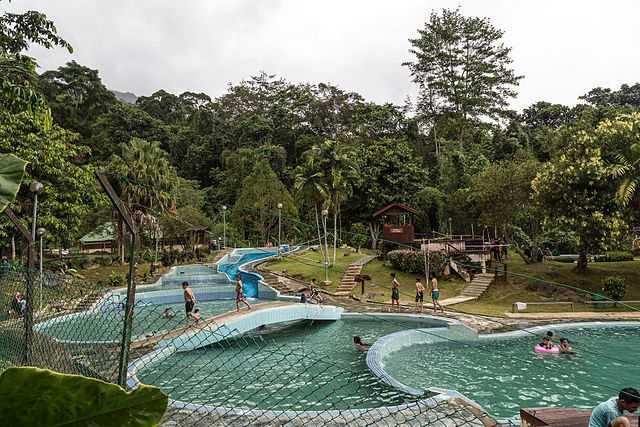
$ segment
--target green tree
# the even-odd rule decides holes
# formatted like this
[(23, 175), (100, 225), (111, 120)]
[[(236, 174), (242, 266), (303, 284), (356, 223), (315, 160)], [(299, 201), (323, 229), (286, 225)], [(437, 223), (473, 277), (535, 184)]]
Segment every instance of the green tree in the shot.
[(282, 216), (287, 217), (297, 217), (297, 210), (293, 198), (266, 161), (260, 161), (255, 164), (252, 172), (244, 181), (240, 194), (232, 212), (232, 218), (235, 225), (244, 230), (245, 237), (259, 237), (262, 242), (266, 242), (274, 226), (277, 226), (278, 203), (282, 203)]
[(612, 91), (611, 89), (598, 87), (593, 89), (579, 98), (594, 106), (603, 107), (616, 107), (629, 106), (637, 109), (640, 108), (640, 83), (636, 83), (633, 85), (623, 84), (618, 91)]
[(118, 102), (113, 94), (105, 87), (100, 78), (97, 71), (81, 65), (73, 61), (55, 70), (47, 71), (40, 76), (40, 86), (47, 99), (53, 118), (60, 126), (77, 132), (85, 139), (90, 136), (90, 126), (100, 115), (108, 111), (112, 105)]
[(418, 211), (419, 215), (416, 222), (416, 225), (419, 230), (440, 230), (444, 224), (445, 218), (446, 195), (436, 188), (428, 186), (422, 189), (416, 196), (416, 200), (414, 206)]
[(520, 160), (506, 161), (492, 164), (474, 177), (470, 189), (471, 198), (480, 213), (480, 222), (489, 225), (496, 225), (503, 231), (507, 225), (528, 226), (532, 215), (532, 193), (531, 182), (535, 178), (540, 165), (536, 160)]
[(419, 37), (409, 40), (412, 47), (409, 52), (416, 56), (414, 61), (404, 63), (409, 69), (414, 82), (418, 85), (419, 97), (417, 104), (418, 113), (428, 117), (447, 115), (457, 118), (459, 129), (459, 144), (463, 143), (468, 120), (478, 120), (482, 118), (500, 118), (506, 114), (509, 100), (517, 95), (514, 88), (522, 77), (515, 74), (512, 68), (511, 49), (505, 46), (502, 40), (504, 32), (494, 27), (487, 18), (469, 17), (463, 16), (458, 9), (452, 10), (445, 9), (440, 13), (433, 12), (422, 30), (418, 30)]
[(543, 166), (532, 183), (535, 199), (545, 214), (545, 222), (547, 226), (556, 226), (562, 230), (574, 232), (578, 239), (579, 258), (577, 267), (579, 271), (585, 271), (587, 267), (587, 255), (603, 248), (607, 238), (618, 232), (623, 227), (615, 201), (615, 192), (611, 178), (611, 169), (603, 158), (601, 146), (595, 136), (584, 131), (580, 131), (566, 143), (563, 153)]
[(613, 165), (612, 173), (619, 182), (616, 195), (619, 202), (626, 207), (635, 197), (636, 201), (640, 195), (640, 112), (620, 116), (613, 120), (606, 120), (600, 123), (596, 131), (596, 136), (601, 142), (612, 159)]

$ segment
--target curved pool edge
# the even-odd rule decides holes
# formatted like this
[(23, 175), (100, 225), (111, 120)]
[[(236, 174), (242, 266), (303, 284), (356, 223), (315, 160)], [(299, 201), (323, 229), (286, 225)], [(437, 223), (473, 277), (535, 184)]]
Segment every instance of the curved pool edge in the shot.
[[(437, 329), (441, 334), (447, 331), (449, 327), (444, 328), (431, 328), (428, 333), (421, 329), (405, 330), (386, 335), (378, 339), (368, 351), (366, 362), (371, 372), (387, 384), (404, 392), (416, 396), (421, 396), (428, 392), (436, 393), (435, 397), (441, 396), (447, 399), (458, 397), (479, 409), (490, 417), (492, 415), (472, 399), (455, 390), (451, 390), (434, 387), (430, 387), (424, 390), (406, 385), (389, 374), (384, 368), (383, 359), (390, 354), (409, 346), (420, 344), (433, 344), (447, 340), (459, 342), (461, 340), (442, 336), (438, 337), (433, 331)], [(513, 331), (489, 334), (481, 334), (457, 321), (454, 322), (455, 327), (459, 325), (475, 333), (477, 342), (511, 339), (543, 333), (549, 330), (555, 330), (559, 331), (578, 328), (599, 329), (610, 327), (640, 327), (640, 321), (600, 321), (545, 324)], [(521, 424), (519, 420), (511, 419), (496, 419), (499, 426), (517, 426)]]
[[(454, 390), (433, 389), (428, 391), (433, 395), (415, 401), (398, 405), (348, 409), (338, 409), (317, 411), (309, 410), (284, 410), (254, 409), (239, 407), (218, 406), (194, 403), (169, 398), (168, 409), (181, 410), (189, 410), (194, 412), (208, 415), (231, 416), (249, 416), (259, 418), (266, 418), (272, 421), (277, 420), (305, 417), (330, 421), (335, 421), (339, 416), (348, 421), (354, 421), (364, 416), (371, 416), (373, 412), (382, 417), (420, 406), (430, 409), (435, 409), (443, 402), (453, 399), (462, 399), (466, 403), (479, 408), (477, 404), (460, 393)], [(156, 349), (128, 364), (127, 375), (127, 388), (134, 389), (143, 384), (138, 377), (138, 372), (143, 368), (162, 361), (181, 350), (174, 345), (169, 345)], [(456, 320), (442, 318), (434, 316), (386, 313), (374, 313), (376, 317), (403, 318), (418, 321), (422, 319), (435, 321), (454, 326), (463, 325)], [(342, 318), (360, 319), (372, 316), (370, 314), (342, 312)], [(425, 396), (424, 392), (419, 395), (405, 393), (416, 397)], [(445, 326), (430, 329), (447, 329)]]

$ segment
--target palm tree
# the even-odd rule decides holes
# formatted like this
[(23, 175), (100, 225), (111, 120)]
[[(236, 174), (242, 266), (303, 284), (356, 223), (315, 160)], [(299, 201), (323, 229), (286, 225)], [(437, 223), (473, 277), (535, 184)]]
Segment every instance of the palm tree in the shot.
[[(121, 156), (114, 155), (107, 168), (120, 187), (121, 196), (139, 227), (156, 224), (158, 215), (175, 208), (177, 177), (175, 169), (171, 164), (165, 151), (161, 149), (158, 142), (151, 142), (138, 138), (132, 138), (129, 144), (123, 147)], [(121, 262), (123, 262), (124, 253), (122, 249), (123, 237), (123, 224), (119, 223), (119, 234), (121, 253)], [(150, 226), (152, 234), (158, 236), (157, 230)]]
[(636, 197), (640, 196), (640, 142), (635, 142), (622, 151), (616, 154), (616, 164), (613, 169), (614, 176), (620, 179), (616, 193), (616, 197), (620, 203), (626, 206)]

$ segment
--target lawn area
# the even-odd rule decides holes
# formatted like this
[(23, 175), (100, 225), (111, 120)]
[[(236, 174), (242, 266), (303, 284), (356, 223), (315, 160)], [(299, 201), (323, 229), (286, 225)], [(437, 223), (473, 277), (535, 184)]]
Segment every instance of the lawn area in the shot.
[[(278, 260), (271, 261), (263, 265), (266, 270), (277, 272), (283, 272), (292, 277), (308, 282), (314, 277), (320, 285), (325, 279), (325, 275), (320, 251), (313, 251), (310, 250), (299, 253), (291, 254)], [(331, 285), (322, 288), (330, 292), (335, 292), (344, 272), (350, 264), (365, 256), (375, 254), (371, 251), (363, 250), (359, 253), (355, 253), (348, 249), (337, 249), (336, 264), (328, 269), (328, 274)], [(330, 248), (330, 255), (332, 255), (332, 249)]]
[[(590, 298), (589, 294), (570, 289), (565, 286), (558, 285), (548, 282), (553, 282), (592, 292), (601, 292), (603, 280), (608, 276), (619, 276), (625, 279), (626, 287), (625, 300), (640, 300), (640, 261), (597, 263), (589, 264), (587, 273), (579, 274), (575, 269), (575, 264), (551, 261), (542, 263), (528, 265), (517, 255), (507, 261), (508, 281), (492, 285), (486, 293), (477, 301), (457, 305), (452, 308), (475, 313), (499, 315), (511, 310), (512, 304), (518, 302), (575, 301), (575, 311), (624, 311), (629, 309), (618, 307), (595, 308), (590, 305), (580, 303)], [(571, 311), (570, 307), (566, 305), (556, 306), (533, 306), (527, 311), (544, 312), (556, 312)], [(640, 304), (631, 305), (640, 309)]]
[[(394, 269), (381, 260), (377, 259), (367, 264), (363, 270), (363, 274), (371, 275), (372, 281), (366, 283), (365, 293), (372, 292), (384, 294), (373, 299), (377, 301), (390, 302), (391, 296), (391, 281), (390, 272), (396, 272), (400, 286), (400, 303), (410, 303), (414, 302), (415, 294), (415, 280), (419, 275), (401, 272)], [(464, 287), (464, 281), (453, 276), (448, 279), (440, 279), (439, 286), (441, 293), (441, 300), (447, 298), (453, 297), (459, 294)], [(424, 276), (420, 277), (427, 290), (425, 293), (425, 302), (431, 301), (427, 285)], [(359, 289), (353, 292), (359, 294)]]
[[(361, 272), (370, 276), (372, 280), (366, 282), (365, 293), (373, 292), (382, 293), (384, 295), (374, 298), (379, 301), (390, 301), (391, 278), (389, 273), (396, 272), (401, 286), (401, 303), (414, 302), (415, 294), (415, 281), (416, 275), (396, 271), (379, 259), (376, 259), (367, 264)], [(320, 251), (307, 251), (296, 255), (292, 255), (277, 261), (271, 261), (263, 266), (268, 270), (278, 272), (286, 271), (287, 275), (309, 282), (314, 277), (320, 284), (324, 279), (324, 272), (322, 267)], [(335, 291), (346, 268), (352, 263), (360, 258), (374, 253), (362, 249), (360, 253), (354, 253), (347, 249), (339, 249), (335, 266), (329, 269), (329, 278), (332, 282), (330, 286), (323, 288), (331, 292)], [(442, 299), (457, 295), (463, 288), (462, 281), (453, 279), (441, 281), (440, 286)], [(355, 294), (359, 293), (359, 289), (354, 289)], [(428, 291), (425, 296), (427, 300)]]

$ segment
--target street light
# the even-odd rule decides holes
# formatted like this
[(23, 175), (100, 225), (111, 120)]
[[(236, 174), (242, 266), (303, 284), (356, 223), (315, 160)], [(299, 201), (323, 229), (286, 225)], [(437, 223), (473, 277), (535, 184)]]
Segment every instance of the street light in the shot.
[(38, 202), (38, 194), (42, 192), (44, 187), (43, 184), (37, 181), (32, 181), (29, 187), (30, 191), (34, 194), (33, 215), (32, 230), (32, 239), (35, 240), (36, 236), (37, 210)]
[(323, 209), (321, 212), (322, 216), (323, 229), (324, 233), (325, 246), (324, 253), (324, 261), (325, 279), (325, 283), (329, 283), (328, 274), (328, 252), (327, 233), (327, 229), (326, 224), (328, 213), (329, 213), (327, 209)]
[(222, 206), (223, 214), (223, 248), (226, 248), (226, 216), (227, 206), (225, 205)]
[(39, 262), (40, 284), (40, 305), (39, 303), (40, 310), (42, 310), (43, 300), (43, 238), (47, 231), (41, 227), (36, 230), (37, 237), (38, 235), (40, 239), (40, 253)]
[(281, 219), (283, 204), (281, 203), (277, 203), (278, 213), (278, 256), (280, 256), (281, 244)]

